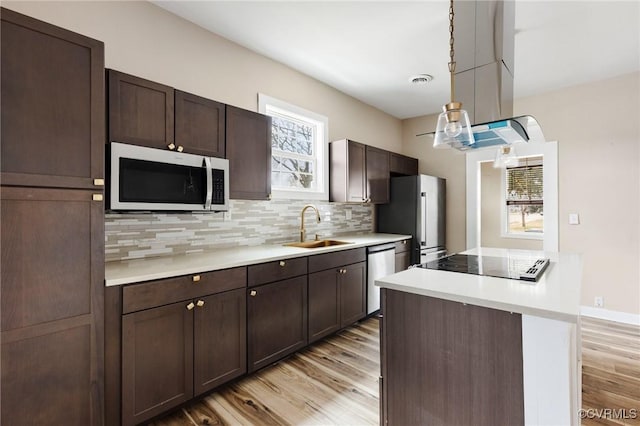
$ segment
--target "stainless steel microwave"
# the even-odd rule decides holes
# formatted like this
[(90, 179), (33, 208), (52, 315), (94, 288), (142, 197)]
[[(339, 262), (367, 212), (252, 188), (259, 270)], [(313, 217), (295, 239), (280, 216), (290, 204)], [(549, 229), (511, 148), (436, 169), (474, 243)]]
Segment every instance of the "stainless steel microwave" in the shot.
[(229, 161), (224, 159), (112, 142), (110, 146), (109, 161), (108, 207), (113, 210), (188, 211), (227, 211), (229, 207)]

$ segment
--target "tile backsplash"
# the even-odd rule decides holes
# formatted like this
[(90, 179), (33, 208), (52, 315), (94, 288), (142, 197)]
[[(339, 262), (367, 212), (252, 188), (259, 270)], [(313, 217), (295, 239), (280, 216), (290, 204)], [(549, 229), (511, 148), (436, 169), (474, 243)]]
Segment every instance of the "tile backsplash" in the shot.
[[(200, 252), (212, 249), (240, 246), (250, 246), (264, 244), (278, 244), (299, 240), (300, 214), (302, 207), (310, 202), (294, 200), (253, 201), (245, 200), (230, 200), (229, 212), (219, 213), (107, 213), (105, 217), (105, 253), (107, 262), (139, 258), (155, 257)], [(373, 231), (373, 221), (374, 209), (372, 205), (349, 204), (322, 202), (311, 202), (320, 210), (321, 222), (317, 223), (312, 209), (308, 209), (305, 214), (305, 227), (307, 231), (307, 239), (313, 239), (316, 233), (320, 238), (350, 233), (368, 233)]]

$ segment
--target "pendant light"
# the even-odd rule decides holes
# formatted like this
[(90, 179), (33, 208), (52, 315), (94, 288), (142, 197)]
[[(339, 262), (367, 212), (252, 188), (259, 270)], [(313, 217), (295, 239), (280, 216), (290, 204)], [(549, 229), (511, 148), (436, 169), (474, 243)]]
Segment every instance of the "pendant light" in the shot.
[(515, 150), (515, 146), (503, 146), (498, 149), (496, 157), (492, 167), (497, 168), (505, 168), (508, 166), (516, 165), (518, 161)]
[(449, 30), (450, 36), (449, 43), (450, 47), (448, 67), (450, 74), (450, 81), (451, 101), (443, 106), (443, 112), (439, 115), (435, 135), (433, 148), (441, 148), (452, 147), (459, 148), (471, 145), (475, 143), (469, 120), (468, 113), (462, 109), (462, 103), (454, 101), (455, 88), (454, 79), (454, 75), (456, 64), (454, 57), (454, 15), (453, 0), (450, 0), (449, 15)]

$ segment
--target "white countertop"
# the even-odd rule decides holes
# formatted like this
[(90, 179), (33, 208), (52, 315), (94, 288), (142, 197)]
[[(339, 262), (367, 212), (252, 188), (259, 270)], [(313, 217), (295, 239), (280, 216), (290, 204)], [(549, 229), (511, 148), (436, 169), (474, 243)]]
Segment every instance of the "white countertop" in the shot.
[(493, 248), (476, 248), (462, 253), (517, 259), (528, 259), (549, 258), (551, 262), (537, 283), (529, 283), (524, 281), (420, 268), (413, 268), (388, 276), (376, 281), (376, 285), (385, 288), (501, 310), (577, 323), (579, 314), (582, 267), (581, 255), (576, 254)]
[(326, 238), (349, 242), (348, 244), (310, 249), (276, 245), (240, 246), (208, 251), (201, 253), (112, 262), (106, 263), (105, 270), (105, 282), (107, 286), (127, 284), (191, 274), (218, 270), (290, 258), (301, 257), (386, 243), (399, 241), (412, 237), (407, 235), (373, 233), (360, 235), (342, 235)]

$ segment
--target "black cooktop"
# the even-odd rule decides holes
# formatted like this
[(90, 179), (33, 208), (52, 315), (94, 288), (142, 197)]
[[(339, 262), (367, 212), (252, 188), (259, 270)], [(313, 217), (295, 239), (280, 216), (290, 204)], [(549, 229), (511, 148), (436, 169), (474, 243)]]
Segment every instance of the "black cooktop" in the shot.
[(536, 282), (543, 273), (549, 264), (549, 258), (535, 259), (537, 260), (472, 255), (455, 254), (436, 260), (418, 265), (417, 266), (421, 268), (463, 273)]

